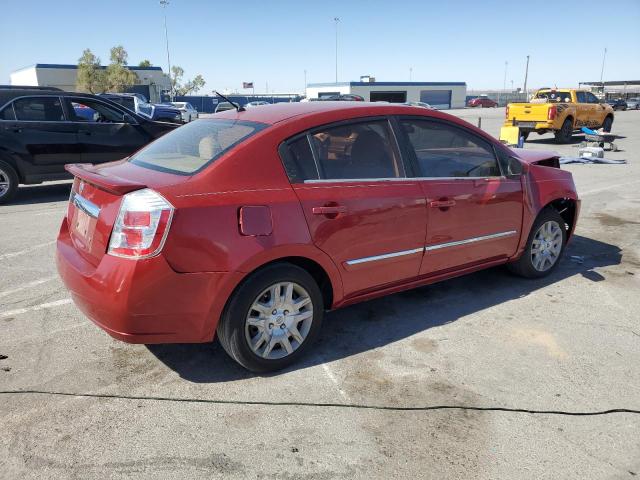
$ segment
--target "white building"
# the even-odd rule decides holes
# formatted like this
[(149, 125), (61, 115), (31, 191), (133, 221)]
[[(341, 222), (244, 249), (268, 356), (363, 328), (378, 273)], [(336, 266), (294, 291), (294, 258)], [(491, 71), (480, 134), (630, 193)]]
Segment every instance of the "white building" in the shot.
[[(11, 85), (30, 86), (41, 86), (56, 87), (66, 91), (75, 91), (77, 80), (77, 65), (53, 64), (42, 64), (38, 63), (18, 70), (10, 74)], [(161, 67), (154, 66), (144, 67), (130, 66), (126, 67), (138, 75), (139, 84), (135, 90), (145, 94), (152, 101), (159, 101), (161, 92), (169, 89), (169, 77), (163, 72)]]
[(466, 90), (466, 82), (378, 82), (372, 77), (361, 77), (367, 81), (353, 82), (325, 83), (315, 83), (307, 85), (306, 92), (307, 98), (321, 98), (341, 94), (353, 94), (362, 96), (365, 101), (385, 101), (395, 103), (411, 102), (418, 101), (427, 103), (438, 109), (465, 108)]

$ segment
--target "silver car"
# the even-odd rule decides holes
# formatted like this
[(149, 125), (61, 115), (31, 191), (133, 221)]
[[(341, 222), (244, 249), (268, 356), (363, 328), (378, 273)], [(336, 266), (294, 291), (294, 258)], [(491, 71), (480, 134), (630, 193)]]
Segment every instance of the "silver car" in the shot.
[(179, 109), (181, 113), (183, 123), (187, 123), (196, 119), (199, 117), (198, 111), (188, 102), (172, 102), (172, 105)]
[(630, 110), (636, 110), (640, 109), (640, 97), (635, 97), (633, 98), (627, 99), (627, 109)]

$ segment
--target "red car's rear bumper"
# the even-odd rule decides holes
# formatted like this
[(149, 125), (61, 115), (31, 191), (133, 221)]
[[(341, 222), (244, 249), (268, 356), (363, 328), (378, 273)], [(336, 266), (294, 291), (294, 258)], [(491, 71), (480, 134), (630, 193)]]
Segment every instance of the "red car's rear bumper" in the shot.
[(64, 219), (57, 242), (56, 262), (60, 276), (71, 293), (74, 302), (90, 319), (114, 338), (131, 343), (187, 343), (212, 341), (218, 320), (226, 299), (232, 288), (233, 273), (221, 272), (193, 273), (179, 273), (174, 271), (161, 256), (138, 261), (104, 255), (97, 267), (86, 261), (75, 248), (69, 235), (67, 220)]

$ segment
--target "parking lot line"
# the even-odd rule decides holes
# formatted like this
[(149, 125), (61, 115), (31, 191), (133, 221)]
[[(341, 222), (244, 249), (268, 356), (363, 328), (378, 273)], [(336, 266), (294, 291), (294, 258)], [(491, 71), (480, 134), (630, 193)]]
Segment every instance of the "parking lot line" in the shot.
[(322, 367), (328, 377), (336, 387), (340, 394), (345, 400), (350, 401), (350, 399), (347, 393), (341, 388), (338, 380), (335, 376), (331, 370), (331, 369), (326, 363), (322, 363)]
[(0, 260), (3, 260), (25, 254), (46, 246), (53, 245), (56, 241), (50, 241), (48, 242), (34, 245), (26, 249), (20, 251), (8, 253), (0, 255)]
[(57, 275), (54, 275), (30, 282), (18, 287), (0, 292), (0, 297), (2, 297), (16, 293), (23, 290), (28, 289), (33, 287), (53, 280), (57, 278)]
[(33, 311), (65, 305), (72, 303), (72, 299), (66, 298), (68, 299), (63, 299), (52, 302), (45, 303), (8, 311), (0, 312), (0, 318), (18, 315)]
[(588, 190), (584, 192), (578, 192), (579, 196), (584, 196), (609, 190), (614, 189), (625, 186), (632, 185), (640, 183), (640, 181), (632, 181), (634, 182), (630, 182), (610, 185), (599, 188)]

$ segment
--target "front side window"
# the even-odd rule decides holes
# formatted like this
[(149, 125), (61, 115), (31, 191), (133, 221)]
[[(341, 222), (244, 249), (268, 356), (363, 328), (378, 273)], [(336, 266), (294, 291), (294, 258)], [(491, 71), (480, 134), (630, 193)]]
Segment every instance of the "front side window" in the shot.
[(17, 120), (28, 121), (65, 121), (60, 99), (52, 96), (53, 97), (31, 97), (18, 99), (14, 101), (14, 109)]
[(123, 113), (103, 103), (89, 99), (81, 98), (66, 99), (67, 110), (74, 121), (103, 123), (123, 123), (124, 117)]
[(595, 95), (591, 93), (587, 93), (586, 95), (587, 97), (587, 101), (590, 103), (600, 103), (598, 99)]
[(0, 120), (15, 120), (15, 116), (13, 108), (14, 107), (10, 104), (4, 108), (0, 113)]
[(252, 122), (211, 119), (197, 122), (192, 122), (168, 133), (150, 144), (131, 157), (130, 161), (135, 164), (152, 169), (185, 175), (194, 174), (216, 160), (229, 149), (244, 141), (267, 126), (264, 124)]
[(387, 120), (382, 120), (342, 125), (315, 131), (309, 135), (310, 144), (313, 149), (318, 171), (321, 179), (361, 179), (394, 178), (404, 177), (405, 173)]
[(496, 159), (493, 148), (490, 143), (473, 134), (468, 132), (461, 128), (446, 124), (427, 120), (401, 120), (401, 126), (414, 150), (420, 177), (452, 178), (501, 176), (501, 172)]

